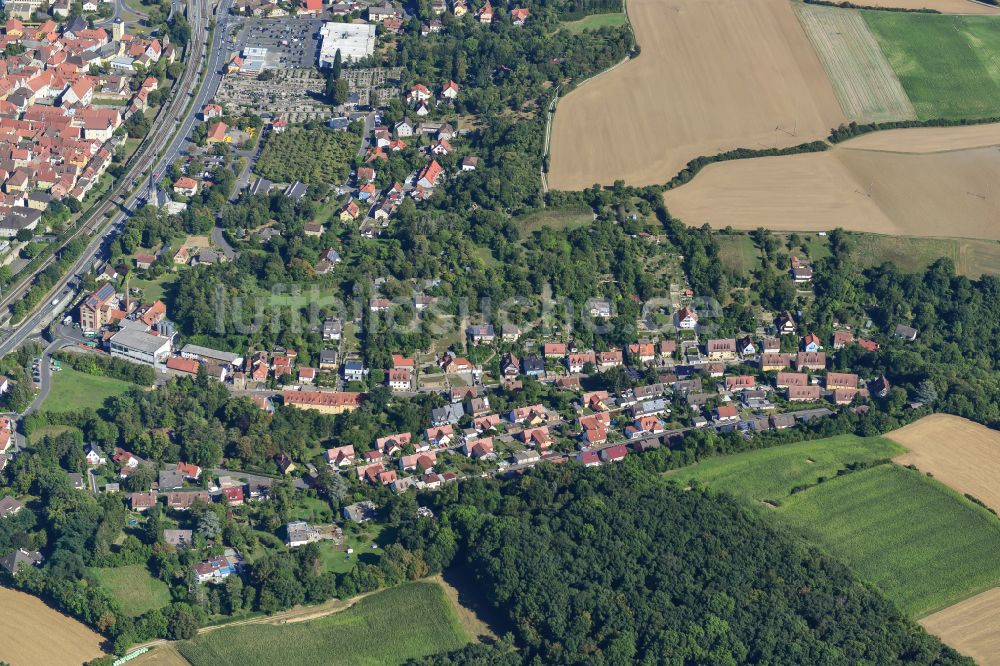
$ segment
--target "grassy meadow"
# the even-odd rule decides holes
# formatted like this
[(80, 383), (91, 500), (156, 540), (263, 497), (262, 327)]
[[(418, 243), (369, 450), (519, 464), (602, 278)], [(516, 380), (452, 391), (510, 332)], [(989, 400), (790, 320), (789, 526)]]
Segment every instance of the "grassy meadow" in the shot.
[(98, 582), (100, 586), (105, 588), (120, 602), (125, 613), (131, 616), (138, 616), (147, 611), (165, 606), (171, 602), (169, 587), (162, 581), (153, 577), (144, 565), (132, 565), (122, 567), (91, 568), (90, 572)]
[(94, 409), (100, 408), (106, 399), (112, 396), (120, 395), (135, 387), (135, 385), (118, 379), (82, 373), (64, 365), (61, 371), (52, 373), (52, 384), (50, 392), (43, 404), (43, 409), (54, 412), (74, 411), (87, 408)]
[(318, 619), (283, 625), (254, 624), (221, 629), (203, 634), (178, 646), (181, 653), (194, 666), (244, 666), (248, 664), (280, 664), (287, 666), (322, 664), (329, 666), (389, 666), (441, 651), (457, 649), (472, 640), (459, 621), (443, 589), (434, 582), (415, 582), (373, 594), (346, 610)]
[(953, 119), (990, 117), (1000, 115), (1000, 45), (1000, 17), (939, 15), (920, 13), (865, 11), (863, 15), (911, 101), (920, 119), (943, 118)]
[(612, 13), (593, 14), (575, 21), (568, 21), (563, 23), (562, 27), (574, 34), (579, 34), (586, 30), (594, 30), (606, 27), (616, 27), (624, 25), (628, 22), (625, 13), (616, 12)]
[(693, 480), (712, 489), (722, 490), (739, 497), (757, 501), (774, 500), (783, 501), (791, 492), (794, 487), (816, 483), (819, 477), (831, 478), (848, 464), (860, 462), (867, 463), (888, 459), (905, 451), (900, 445), (881, 437), (863, 438), (852, 435), (840, 435), (834, 437), (751, 451), (732, 455), (709, 458), (693, 466), (669, 473), (667, 476), (685, 484)]

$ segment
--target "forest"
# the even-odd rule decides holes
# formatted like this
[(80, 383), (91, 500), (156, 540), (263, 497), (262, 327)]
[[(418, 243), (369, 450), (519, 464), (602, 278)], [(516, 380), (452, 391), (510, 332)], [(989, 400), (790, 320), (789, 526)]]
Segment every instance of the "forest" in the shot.
[[(452, 487), (429, 498), (440, 521), (403, 520), (400, 542), (432, 568), (457, 566), (474, 573), (476, 585), (509, 623), (520, 652), (517, 658), (502, 643), (486, 658), (482, 646), (467, 649), (470, 663), (486, 663), (494, 657), (507, 663), (579, 664), (756, 663), (807, 664), (860, 663), (972, 664), (902, 616), (894, 606), (855, 578), (843, 565), (787, 535), (778, 533), (734, 500), (681, 489), (642, 469), (639, 464), (626, 463), (592, 470), (569, 465), (539, 468), (519, 479), (505, 482), (473, 481)], [(463, 652), (424, 660), (429, 664), (467, 663)]]

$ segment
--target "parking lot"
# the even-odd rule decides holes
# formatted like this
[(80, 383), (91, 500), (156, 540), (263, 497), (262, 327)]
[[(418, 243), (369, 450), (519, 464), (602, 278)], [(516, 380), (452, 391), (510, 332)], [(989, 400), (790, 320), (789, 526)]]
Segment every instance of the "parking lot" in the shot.
[(236, 38), (236, 43), (231, 45), (232, 50), (241, 50), (247, 47), (262, 47), (268, 49), (266, 67), (279, 69), (316, 67), (319, 45), (318, 33), (323, 22), (322, 20), (289, 17), (276, 19), (258, 19), (246, 23)]

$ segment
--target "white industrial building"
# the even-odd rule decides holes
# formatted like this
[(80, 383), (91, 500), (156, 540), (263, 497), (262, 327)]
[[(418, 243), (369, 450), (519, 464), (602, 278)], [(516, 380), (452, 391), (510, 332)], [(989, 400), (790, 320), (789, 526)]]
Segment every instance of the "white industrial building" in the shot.
[(337, 51), (340, 50), (343, 62), (361, 59), (372, 55), (374, 51), (376, 26), (368, 23), (346, 23), (326, 22), (320, 30), (321, 44), (318, 58), (320, 67), (324, 68), (332, 66)]
[(109, 341), (111, 356), (122, 358), (132, 361), (154, 366), (164, 364), (171, 351), (171, 341), (169, 337), (157, 335), (130, 327), (124, 328), (113, 335)]

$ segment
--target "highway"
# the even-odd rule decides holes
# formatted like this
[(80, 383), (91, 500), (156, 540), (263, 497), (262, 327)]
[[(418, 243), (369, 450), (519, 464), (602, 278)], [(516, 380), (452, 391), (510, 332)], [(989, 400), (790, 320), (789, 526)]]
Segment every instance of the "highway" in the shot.
[[(191, 26), (191, 49), (185, 55), (185, 69), (177, 83), (169, 104), (161, 109), (146, 140), (148, 147), (131, 165), (126, 174), (95, 208), (89, 221), (76, 232), (74, 238), (97, 231), (81, 255), (41, 302), (33, 313), (24, 319), (0, 343), (0, 356), (12, 352), (52, 315), (56, 315), (70, 303), (78, 288), (80, 278), (107, 246), (108, 242), (122, 230), (129, 211), (134, 209), (146, 193), (146, 188), (140, 187), (118, 206), (117, 202), (133, 187), (132, 183), (148, 177), (149, 156), (160, 155), (153, 167), (154, 180), (158, 180), (167, 168), (178, 156), (188, 140), (202, 106), (215, 92), (221, 79), (220, 72), (225, 56), (221, 27), (213, 33), (212, 45), (205, 44), (209, 31), (209, 12), (203, 0), (192, 0), (189, 5), (189, 22)], [(51, 263), (52, 258), (37, 268), (31, 278), (0, 301), (0, 307), (7, 307), (26, 293), (34, 277)], [(222, 0), (214, 11), (225, 18), (233, 0)], [(206, 54), (207, 46), (210, 66), (203, 80), (198, 77)], [(106, 216), (117, 208), (110, 221), (105, 222)], [(187, 107), (193, 95), (194, 103)]]

